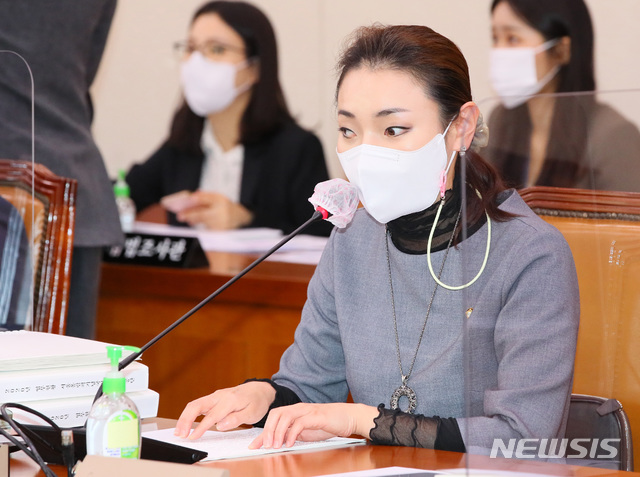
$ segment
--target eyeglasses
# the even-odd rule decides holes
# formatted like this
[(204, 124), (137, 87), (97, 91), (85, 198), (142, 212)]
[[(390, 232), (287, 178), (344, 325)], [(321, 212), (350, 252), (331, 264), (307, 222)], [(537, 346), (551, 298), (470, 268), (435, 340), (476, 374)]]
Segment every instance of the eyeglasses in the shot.
[(218, 60), (225, 57), (230, 52), (235, 52), (244, 54), (246, 49), (242, 47), (226, 44), (215, 40), (211, 40), (196, 46), (193, 42), (187, 41), (182, 41), (174, 43), (173, 47), (175, 52), (182, 58), (191, 55), (193, 52), (198, 51), (207, 58), (214, 60)]

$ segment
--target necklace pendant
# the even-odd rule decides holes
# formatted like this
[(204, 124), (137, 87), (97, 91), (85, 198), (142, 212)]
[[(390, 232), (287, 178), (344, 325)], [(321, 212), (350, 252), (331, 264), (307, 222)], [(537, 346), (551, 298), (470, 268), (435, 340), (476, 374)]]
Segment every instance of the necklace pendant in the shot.
[(403, 412), (413, 414), (417, 406), (417, 396), (413, 389), (406, 385), (406, 380), (403, 375), (403, 384), (400, 386), (393, 392), (390, 403), (391, 410), (399, 410), (399, 402), (400, 398), (404, 396), (408, 399), (409, 403), (407, 410)]

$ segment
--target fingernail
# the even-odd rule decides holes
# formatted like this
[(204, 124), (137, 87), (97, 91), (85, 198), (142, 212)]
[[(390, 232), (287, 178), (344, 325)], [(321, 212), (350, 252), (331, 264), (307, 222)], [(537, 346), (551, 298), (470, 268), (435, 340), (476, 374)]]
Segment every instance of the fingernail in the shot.
[(219, 430), (225, 430), (229, 428), (229, 424), (227, 421), (223, 421), (216, 424), (216, 428)]

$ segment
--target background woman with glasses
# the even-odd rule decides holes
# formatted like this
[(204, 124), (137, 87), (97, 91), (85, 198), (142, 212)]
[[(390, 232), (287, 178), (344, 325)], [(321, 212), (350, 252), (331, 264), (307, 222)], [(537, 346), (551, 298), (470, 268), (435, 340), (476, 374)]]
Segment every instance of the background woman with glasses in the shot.
[[(277, 228), (289, 233), (309, 218), (313, 210), (307, 199), (312, 193), (316, 183), (329, 179), (321, 144), (316, 136), (298, 126), (289, 113), (278, 77), (277, 47), (273, 28), (264, 14), (254, 6), (244, 2), (212, 1), (200, 7), (194, 15), (187, 40), (174, 44), (181, 60), (181, 83), (185, 100), (174, 117), (168, 138), (145, 163), (133, 166), (127, 176), (133, 198), (139, 211), (160, 201), (168, 195), (185, 191), (176, 198), (162, 201), (169, 212), (169, 221), (214, 229), (230, 229), (247, 226)], [(329, 234), (329, 224), (318, 224), (310, 233)]]

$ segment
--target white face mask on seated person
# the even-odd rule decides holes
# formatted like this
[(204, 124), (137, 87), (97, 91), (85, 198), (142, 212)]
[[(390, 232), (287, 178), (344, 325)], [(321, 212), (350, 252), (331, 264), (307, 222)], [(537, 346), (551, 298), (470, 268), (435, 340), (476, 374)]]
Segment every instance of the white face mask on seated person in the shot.
[(542, 78), (538, 80), (536, 65), (536, 55), (553, 47), (558, 43), (560, 39), (552, 39), (537, 47), (499, 48), (492, 48), (490, 55), (490, 73), (491, 81), (494, 91), (500, 96), (502, 104), (508, 109), (512, 109), (525, 103), (531, 96), (536, 94), (555, 77), (560, 68), (557, 64)]
[(344, 171), (351, 183), (357, 188), (360, 200), (370, 215), (379, 222), (385, 224), (400, 217), (427, 209), (436, 201), (443, 188), (456, 151), (452, 152), (448, 162), (445, 142), (444, 138), (451, 124), (451, 121), (444, 132), (438, 134), (424, 146), (414, 151), (405, 151), (367, 144), (361, 144), (346, 151), (337, 154)]
[(198, 51), (194, 51), (188, 59), (181, 64), (180, 78), (185, 100), (193, 112), (200, 116), (205, 116), (219, 112), (227, 108), (237, 96), (251, 88), (251, 83), (236, 87), (236, 75), (238, 71), (248, 66), (249, 62), (245, 60), (238, 64), (215, 61), (206, 58)]

